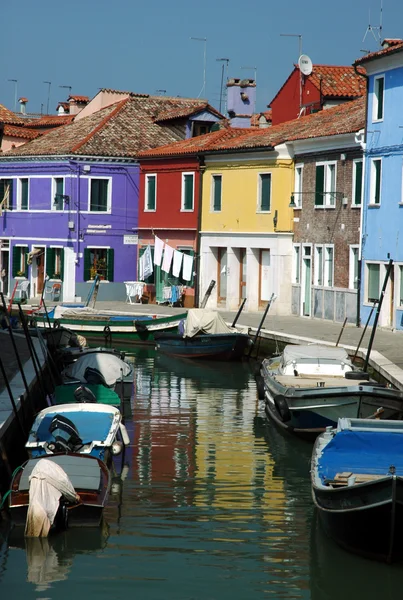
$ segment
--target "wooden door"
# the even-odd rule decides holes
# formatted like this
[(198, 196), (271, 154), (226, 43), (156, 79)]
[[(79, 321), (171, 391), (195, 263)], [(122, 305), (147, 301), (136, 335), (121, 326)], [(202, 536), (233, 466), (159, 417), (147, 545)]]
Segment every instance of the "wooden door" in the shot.
[(271, 296), (270, 283), (270, 250), (261, 250), (260, 255), (260, 283), (259, 304), (263, 304), (269, 301)]
[(218, 251), (218, 275), (217, 273), (218, 288), (217, 292), (218, 298), (218, 302), (225, 302), (227, 294), (227, 248), (219, 248)]
[(39, 254), (36, 258), (37, 270), (37, 288), (36, 292), (38, 296), (39, 295), (42, 294), (44, 283), (45, 272), (44, 265), (44, 253), (41, 253), (43, 254)]
[(239, 257), (240, 263), (239, 286), (239, 300), (240, 298), (239, 304), (241, 304), (242, 300), (247, 297), (247, 272), (246, 253), (246, 249), (241, 248)]

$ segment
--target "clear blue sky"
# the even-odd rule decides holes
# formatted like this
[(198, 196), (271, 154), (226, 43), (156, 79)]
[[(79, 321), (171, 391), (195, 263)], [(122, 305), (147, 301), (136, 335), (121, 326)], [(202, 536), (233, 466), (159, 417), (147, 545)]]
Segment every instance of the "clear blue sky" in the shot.
[[(206, 90), (202, 95), (218, 108), (222, 64), (216, 58), (230, 58), (228, 74), (235, 77), (254, 77), (254, 69), (240, 69), (245, 66), (257, 68), (257, 110), (263, 110), (290, 73), (298, 57), (298, 38), (280, 37), (281, 33), (302, 34), (302, 52), (309, 55), (314, 63), (348, 65), (362, 55), (361, 49), (373, 50), (378, 47), (370, 31), (363, 43), (371, 12), (371, 25), (379, 26), (381, 0), (203, 0), (67, 0), (60, 2), (53, 0), (2, 0), (0, 47), (0, 103), (14, 109), (15, 84), (8, 79), (18, 79), (17, 94), (29, 98), (28, 111), (35, 112), (46, 111), (48, 87), (43, 81), (51, 81), (50, 96), (50, 113), (54, 113), (58, 102), (67, 98), (69, 90), (60, 88), (60, 84), (72, 86), (72, 94), (94, 96), (101, 87), (153, 94), (162, 89), (169, 95), (197, 97), (203, 89), (203, 42), (188, 39), (192, 37), (207, 37)], [(403, 0), (383, 0), (383, 37), (403, 37)]]

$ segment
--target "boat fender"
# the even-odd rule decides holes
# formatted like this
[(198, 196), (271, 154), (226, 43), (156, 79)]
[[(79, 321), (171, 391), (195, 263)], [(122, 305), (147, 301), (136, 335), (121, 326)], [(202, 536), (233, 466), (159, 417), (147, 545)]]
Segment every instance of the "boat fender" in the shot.
[(146, 325), (141, 322), (142, 321), (136, 320), (138, 321), (134, 321), (134, 325), (137, 331), (140, 332), (144, 332), (148, 331), (148, 329)]
[(345, 372), (345, 378), (348, 379), (354, 380), (367, 381), (369, 380), (369, 373), (368, 373), (364, 371), (356, 371), (352, 370), (354, 371), (349, 371)]
[(281, 418), (284, 422), (291, 420), (291, 413), (289, 409), (287, 401), (283, 395), (278, 395), (273, 398), (274, 403), (279, 414)]
[(60, 321), (56, 320), (54, 320), (53, 324), (53, 328), (57, 329), (60, 328)]
[(264, 400), (265, 398), (265, 390), (264, 379), (261, 375), (257, 374), (258, 375), (255, 375), (256, 384), (257, 394), (259, 400)]

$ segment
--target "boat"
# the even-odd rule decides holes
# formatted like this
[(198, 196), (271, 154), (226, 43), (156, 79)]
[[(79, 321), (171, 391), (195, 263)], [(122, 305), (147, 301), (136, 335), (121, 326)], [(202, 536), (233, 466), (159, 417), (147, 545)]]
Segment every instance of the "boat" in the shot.
[(90, 383), (99, 384), (118, 390), (120, 392), (121, 388), (124, 397), (130, 397), (132, 392), (134, 377), (134, 370), (133, 365), (123, 360), (117, 355), (113, 353), (97, 352), (85, 354), (81, 356), (74, 362), (67, 366), (61, 373), (63, 383), (84, 384)]
[(110, 464), (113, 456), (121, 453), (130, 442), (125, 426), (122, 421), (122, 414), (116, 407), (100, 404), (78, 403), (54, 406), (46, 408), (38, 413), (31, 428), (25, 447), (30, 458), (52, 455), (59, 452), (76, 453), (94, 456)]
[(179, 326), (179, 333), (158, 333), (154, 335), (158, 351), (177, 357), (196, 359), (240, 360), (244, 354), (247, 347), (252, 343), (247, 333), (227, 325), (218, 312), (204, 309), (189, 309), (187, 316)]
[(87, 339), (96, 340), (101, 339), (105, 342), (114, 343), (118, 341), (154, 345), (154, 332), (176, 331), (180, 321), (186, 317), (186, 312), (174, 315), (140, 314), (104, 310), (100, 311), (87, 307), (77, 307), (58, 305), (46, 312), (42, 309), (34, 313), (30, 317), (38, 327), (49, 329), (49, 323), (52, 329), (62, 327), (68, 328), (77, 333), (84, 335)]
[(309, 439), (314, 439), (329, 426), (336, 427), (339, 417), (366, 418), (376, 416), (383, 419), (401, 419), (403, 415), (403, 393), (370, 380), (368, 373), (356, 369), (351, 362), (344, 348), (314, 344), (310, 345), (287, 345), (279, 356), (263, 360), (260, 369), (264, 394), (266, 416), (283, 429)]
[[(68, 454), (62, 453), (41, 457), (31, 458), (15, 472), (12, 479), (8, 507), (14, 526), (25, 526), (25, 536), (30, 537), (46, 537), (50, 532), (75, 527), (87, 527), (100, 525), (110, 489), (110, 474), (106, 464), (98, 458), (81, 454)], [(41, 498), (48, 500), (44, 504)]]
[(118, 408), (121, 407), (121, 399), (116, 391), (101, 384), (78, 384), (74, 382), (56, 386), (52, 396), (52, 404), (55, 405), (68, 404), (80, 402), (94, 402), (111, 406)]
[(329, 428), (317, 438), (313, 450), (311, 466), (311, 478), (313, 499), (318, 511), (320, 520), (327, 534), (346, 550), (374, 559), (390, 563), (403, 560), (403, 421), (370, 420), (341, 418), (338, 422), (337, 428)]

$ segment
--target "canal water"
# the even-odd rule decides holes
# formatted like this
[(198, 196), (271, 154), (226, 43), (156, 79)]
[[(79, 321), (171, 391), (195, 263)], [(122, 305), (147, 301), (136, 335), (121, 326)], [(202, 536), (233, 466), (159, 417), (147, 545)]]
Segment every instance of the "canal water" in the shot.
[(317, 523), (311, 497), (309, 477), (310, 445), (282, 434), (266, 423), (256, 393), (254, 378), (247, 364), (194, 363), (157, 355), (151, 350), (139, 349), (133, 356), (136, 372), (134, 392), (126, 423), (132, 443), (123, 460), (116, 459), (112, 491), (102, 528), (94, 530), (71, 530), (45, 540), (25, 540), (12, 532), (0, 532), (0, 598), (79, 600), (136, 598), (150, 600), (251, 600), (264, 598), (319, 599), (395, 598), (401, 587), (403, 568), (370, 562), (342, 551), (323, 535)]

